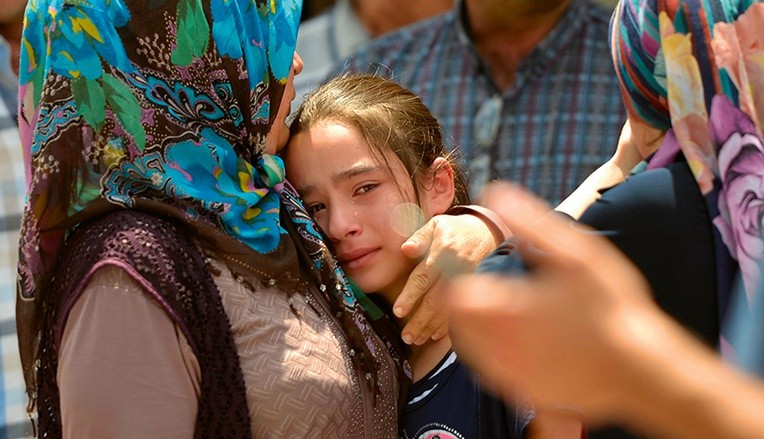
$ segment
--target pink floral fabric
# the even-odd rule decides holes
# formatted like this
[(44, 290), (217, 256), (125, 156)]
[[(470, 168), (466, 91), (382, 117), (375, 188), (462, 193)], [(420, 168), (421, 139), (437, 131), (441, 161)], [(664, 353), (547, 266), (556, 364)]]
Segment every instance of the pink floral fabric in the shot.
[[(707, 203), (710, 216), (718, 233), (717, 257), (719, 266), (717, 277), (732, 279), (736, 273), (728, 273), (721, 260), (732, 258), (741, 275), (749, 301), (762, 276), (757, 261), (764, 259), (764, 141), (761, 124), (764, 119), (764, 32), (764, 3), (748, 0), (717, 2), (701, 2), (686, 0), (622, 0), (617, 7), (612, 35), (613, 54), (630, 118), (669, 132), (649, 167), (659, 167), (682, 156), (687, 162)], [(730, 291), (721, 291), (722, 297)]]

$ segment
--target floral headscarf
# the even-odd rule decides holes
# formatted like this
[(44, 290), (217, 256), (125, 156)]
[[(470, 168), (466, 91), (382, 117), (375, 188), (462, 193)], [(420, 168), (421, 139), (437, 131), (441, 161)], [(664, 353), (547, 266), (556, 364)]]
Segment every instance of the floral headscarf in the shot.
[(297, 254), (285, 258), (283, 249), (295, 243), (309, 255), (316, 281), (325, 287), (355, 349), (368, 355), (356, 355), (367, 369), (376, 372), (370, 351), (371, 329), (356, 298), (291, 186), (285, 182), (281, 159), (263, 153), (266, 138), (279, 107), (292, 64), (301, 7), (301, 0), (31, 0), (26, 11), (20, 70), (20, 120), (28, 181), (28, 197), (20, 244), (18, 322), (25, 371), (35, 355), (34, 340), (39, 330), (39, 307), (67, 234), (80, 222), (113, 208), (136, 208), (172, 215), (195, 230), (221, 230), (253, 251), (258, 269), (273, 279), (286, 272), (299, 273)]
[(623, 94), (630, 117), (668, 132), (662, 145), (650, 162), (650, 167), (661, 167), (684, 156), (695, 177), (715, 227), (717, 271), (721, 318), (728, 303), (732, 280), (739, 269), (749, 301), (762, 275), (756, 261), (764, 258), (763, 224), (764, 218), (764, 142), (761, 125), (764, 119), (764, 3), (751, 0), (706, 1), (698, 0), (622, 0), (615, 10), (611, 36), (614, 60), (622, 85)]

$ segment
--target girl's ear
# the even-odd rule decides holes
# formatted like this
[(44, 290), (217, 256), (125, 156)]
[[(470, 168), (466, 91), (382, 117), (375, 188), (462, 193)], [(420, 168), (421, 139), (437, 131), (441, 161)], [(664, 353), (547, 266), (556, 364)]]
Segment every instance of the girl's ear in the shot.
[(442, 157), (437, 157), (431, 166), (428, 173), (428, 179), (423, 186), (421, 193), (422, 198), (421, 202), (423, 210), (427, 218), (444, 213), (451, 207), (455, 197), (454, 171), (448, 160)]

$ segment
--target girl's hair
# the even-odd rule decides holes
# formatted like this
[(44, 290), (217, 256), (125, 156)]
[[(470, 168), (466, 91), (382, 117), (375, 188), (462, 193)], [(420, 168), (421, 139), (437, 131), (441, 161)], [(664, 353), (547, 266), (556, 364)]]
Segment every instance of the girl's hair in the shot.
[(418, 196), (417, 186), (427, 184), (431, 166), (437, 157), (442, 157), (446, 159), (454, 171), (455, 197), (453, 204), (470, 204), (465, 176), (444, 146), (439, 122), (415, 94), (391, 80), (371, 75), (348, 74), (332, 79), (309, 94), (296, 113), (290, 129), (292, 135), (303, 132), (324, 121), (334, 121), (352, 126), (359, 131), (374, 154), (385, 160), (384, 150), (391, 150), (401, 160), (412, 180), (415, 192)]

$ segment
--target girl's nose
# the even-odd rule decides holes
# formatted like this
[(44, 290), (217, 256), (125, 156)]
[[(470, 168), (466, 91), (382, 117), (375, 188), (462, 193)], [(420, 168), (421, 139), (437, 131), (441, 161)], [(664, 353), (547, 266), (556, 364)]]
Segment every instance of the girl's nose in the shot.
[(360, 223), (356, 217), (355, 211), (352, 208), (348, 209), (334, 209), (330, 214), (328, 228), (326, 231), (329, 237), (332, 241), (337, 242), (341, 240), (360, 233), (362, 229)]

